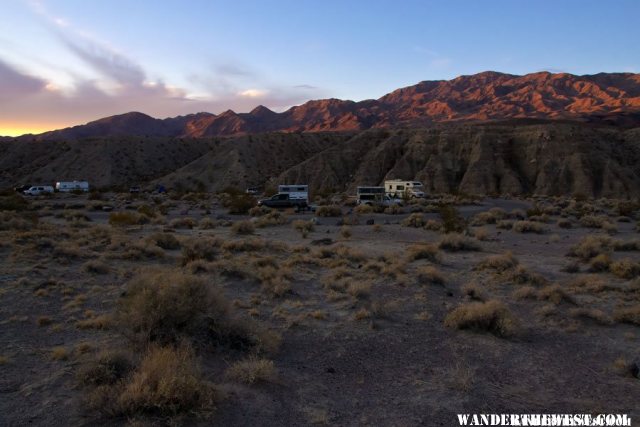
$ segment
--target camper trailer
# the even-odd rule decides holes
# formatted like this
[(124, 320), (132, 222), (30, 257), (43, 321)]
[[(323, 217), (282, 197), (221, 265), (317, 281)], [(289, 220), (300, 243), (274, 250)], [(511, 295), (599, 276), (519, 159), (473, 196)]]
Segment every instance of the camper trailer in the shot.
[(395, 179), (393, 180), (386, 180), (384, 184), (386, 194), (392, 197), (417, 198), (421, 198), (425, 197), (424, 188), (422, 183), (418, 181), (410, 181)]
[(86, 181), (70, 181), (64, 182), (56, 182), (55, 189), (59, 192), (74, 192), (72, 191), (89, 192), (89, 183)]
[(300, 209), (305, 209), (308, 207), (309, 197), (308, 185), (302, 185), (297, 184), (293, 185), (278, 185), (278, 193), (269, 198), (258, 201), (258, 206), (263, 206), (277, 208), (284, 207), (282, 208), (293, 207)]

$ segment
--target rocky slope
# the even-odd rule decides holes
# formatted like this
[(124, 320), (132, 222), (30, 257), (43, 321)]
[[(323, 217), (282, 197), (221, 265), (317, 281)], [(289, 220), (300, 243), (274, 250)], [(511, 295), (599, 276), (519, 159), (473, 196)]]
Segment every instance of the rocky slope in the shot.
[(372, 128), (394, 127), (398, 125), (418, 127), (442, 122), (461, 121), (491, 121), (523, 118), (577, 120), (588, 122), (601, 122), (631, 127), (640, 125), (640, 74), (622, 73), (604, 73), (580, 76), (563, 73), (556, 74), (541, 72), (519, 76), (494, 72), (486, 72), (468, 76), (461, 76), (449, 81), (425, 81), (409, 87), (399, 89), (378, 99), (357, 102), (334, 99), (314, 100), (278, 114), (261, 105), (248, 113), (236, 113), (230, 110), (218, 115), (201, 113), (160, 120), (140, 113), (130, 113), (101, 119), (84, 125), (22, 138), (41, 140), (66, 140), (90, 137), (124, 136), (205, 137), (278, 131), (293, 132), (360, 130)]
[(612, 197), (640, 197), (640, 128), (626, 130), (617, 127), (588, 125), (581, 123), (542, 122), (530, 124), (441, 124), (425, 128), (373, 129), (358, 132), (268, 133), (224, 138), (182, 139), (152, 138), (107, 138), (65, 142), (0, 142), (0, 189), (21, 183), (50, 182), (62, 179), (84, 178), (99, 187), (162, 183), (173, 189), (217, 191), (229, 186), (243, 187), (279, 183), (309, 183), (313, 191), (325, 190), (354, 192), (357, 185), (377, 185), (390, 178), (415, 179), (422, 180), (428, 191), (434, 193), (459, 191), (477, 194), (578, 194)]

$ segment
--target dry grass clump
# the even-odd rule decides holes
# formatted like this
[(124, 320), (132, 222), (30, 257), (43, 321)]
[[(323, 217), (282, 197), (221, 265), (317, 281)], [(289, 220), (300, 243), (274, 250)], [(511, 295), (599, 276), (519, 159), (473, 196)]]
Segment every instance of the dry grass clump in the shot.
[(473, 300), (480, 301), (486, 301), (486, 296), (481, 286), (474, 282), (466, 284), (462, 286), (461, 290), (463, 294)]
[(474, 216), (471, 221), (471, 225), (476, 225), (495, 224), (499, 221), (503, 219), (507, 216), (506, 212), (502, 209), (497, 207), (491, 209), (488, 211), (479, 213)]
[(25, 231), (34, 228), (38, 223), (38, 216), (30, 216), (26, 218), (25, 217), (24, 213), (19, 214), (14, 212), (4, 212), (0, 211), (0, 231), (5, 230), (21, 230)]
[(51, 350), (51, 359), (60, 361), (67, 360), (69, 357), (69, 350), (66, 348), (62, 346), (56, 346), (58, 347), (53, 347)]
[(616, 322), (633, 324), (634, 325), (640, 326), (640, 304), (636, 303), (635, 305), (624, 307), (619, 307), (614, 310), (613, 315), (614, 319)]
[(374, 212), (374, 210), (373, 206), (365, 204), (359, 204), (354, 208), (354, 212), (357, 214), (370, 214)]
[(76, 374), (76, 378), (80, 384), (87, 386), (91, 385), (96, 386), (114, 384), (124, 378), (133, 370), (134, 366), (131, 356), (126, 352), (115, 350), (110, 350), (99, 353), (96, 358), (81, 366)]
[(633, 240), (625, 241), (617, 240), (613, 242), (613, 246), (615, 251), (640, 251), (640, 240), (635, 239)]
[(408, 217), (404, 219), (401, 223), (402, 226), (407, 227), (421, 228), (425, 226), (426, 224), (424, 215), (421, 213), (413, 213), (408, 216)]
[(196, 226), (196, 222), (193, 218), (187, 217), (182, 217), (180, 218), (176, 218), (170, 221), (168, 225), (170, 228), (179, 229), (192, 229)]
[(554, 304), (558, 305), (563, 302), (565, 302), (574, 305), (576, 304), (574, 299), (565, 291), (558, 285), (548, 285), (538, 290), (537, 297), (540, 300), (548, 301)]
[(148, 415), (158, 417), (169, 417), (181, 414), (192, 414), (213, 410), (216, 398), (215, 388), (202, 378), (199, 366), (191, 349), (184, 345), (176, 348), (152, 346), (143, 357), (138, 367), (114, 383), (98, 386), (89, 393), (87, 402), (90, 407), (112, 416), (133, 416)]
[(407, 257), (409, 261), (413, 261), (422, 259), (426, 259), (430, 261), (440, 263), (441, 257), (438, 247), (432, 244), (426, 243), (422, 243), (420, 244), (415, 244), (408, 246), (406, 251)]
[(94, 316), (87, 319), (79, 320), (76, 324), (77, 329), (85, 329), (104, 330), (108, 329), (112, 326), (113, 322), (112, 316), (107, 314), (98, 316)]
[(489, 256), (476, 265), (475, 269), (479, 270), (483, 270), (487, 269), (494, 270), (498, 272), (502, 272), (508, 270), (517, 266), (519, 262), (516, 258), (511, 251), (506, 251), (505, 253), (498, 255)]
[(231, 380), (246, 384), (252, 384), (262, 382), (273, 382), (277, 377), (277, 371), (273, 361), (263, 358), (251, 357), (247, 359), (238, 361), (227, 368), (225, 372), (225, 377)]
[(580, 218), (579, 222), (582, 227), (589, 228), (596, 228), (598, 229), (603, 228), (603, 225), (608, 222), (608, 218), (609, 217), (605, 216), (586, 215)]
[(436, 268), (432, 266), (425, 266), (420, 268), (416, 272), (416, 276), (421, 283), (429, 283), (441, 285), (444, 285), (446, 281), (444, 274)]
[(572, 224), (571, 220), (563, 218), (557, 221), (557, 225), (559, 228), (568, 229), (572, 228)]
[(513, 223), (512, 230), (516, 232), (523, 233), (532, 233), (541, 234), (545, 232), (545, 228), (539, 222), (522, 220), (523, 221), (517, 221)]
[(144, 224), (148, 222), (148, 217), (147, 217), (136, 212), (123, 211), (121, 212), (114, 212), (110, 213), (108, 221), (110, 225), (120, 227), (140, 225)]
[(203, 217), (198, 223), (198, 228), (204, 230), (213, 229), (217, 227), (218, 226), (218, 222), (208, 217)]
[(316, 215), (320, 217), (339, 217), (342, 215), (342, 211), (340, 207), (341, 206), (333, 205), (325, 205), (323, 206), (318, 206), (316, 210)]
[(451, 233), (443, 236), (437, 246), (441, 249), (452, 252), (463, 251), (480, 251), (481, 247), (478, 242), (468, 237), (461, 234), (455, 233)]
[(90, 260), (83, 265), (83, 268), (86, 272), (94, 274), (108, 274), (110, 270), (109, 265), (104, 262), (97, 260)]
[(398, 204), (394, 204), (385, 208), (383, 212), (386, 214), (393, 215), (401, 214), (402, 212), (402, 208)]
[(263, 239), (259, 238), (250, 238), (241, 240), (225, 241), (222, 245), (222, 249), (232, 252), (254, 252), (264, 250), (268, 248), (275, 251), (282, 250), (272, 243), (274, 242), (268, 242)]
[(152, 234), (148, 238), (148, 240), (156, 245), (161, 248), (167, 250), (174, 250), (180, 248), (180, 241), (176, 238), (174, 234), (165, 232), (160, 232)]
[(310, 232), (314, 230), (314, 221), (296, 220), (292, 222), (292, 227), (299, 232), (303, 238), (306, 238)]
[(124, 249), (114, 250), (110, 257), (136, 261), (147, 259), (162, 258), (165, 256), (164, 250), (156, 245), (150, 244), (147, 242), (135, 242), (129, 245), (125, 245)]
[(445, 204), (439, 207), (439, 212), (440, 218), (442, 222), (442, 228), (445, 233), (459, 233), (465, 230), (467, 226), (466, 220), (463, 218), (455, 207), (455, 206), (449, 204)]
[(340, 230), (340, 234), (342, 238), (347, 239), (351, 238), (352, 234), (351, 228), (349, 226), (343, 225)]
[(245, 220), (243, 221), (237, 221), (232, 224), (231, 229), (232, 232), (237, 235), (246, 235), (253, 234), (255, 230), (255, 227), (252, 221)]
[(458, 329), (467, 329), (480, 332), (489, 332), (499, 337), (508, 337), (516, 334), (519, 328), (519, 323), (507, 307), (501, 301), (494, 300), (483, 302), (473, 302), (460, 305), (446, 315), (444, 322), (445, 326)]
[(432, 231), (436, 231), (438, 232), (442, 230), (443, 226), (442, 222), (438, 220), (430, 219), (428, 220), (427, 220), (423, 228), (426, 230)]
[(351, 281), (348, 286), (346, 291), (355, 298), (360, 299), (366, 298), (370, 295), (371, 291), (371, 285), (368, 283)]
[(502, 220), (497, 222), (496, 227), (498, 229), (511, 230), (513, 227), (513, 225), (515, 222), (511, 220)]
[(489, 231), (485, 227), (481, 227), (474, 229), (473, 232), (472, 231), (474, 238), (480, 241), (485, 241), (489, 240)]
[(573, 308), (569, 310), (569, 315), (575, 318), (582, 318), (586, 319), (593, 320), (602, 325), (609, 325), (613, 324), (613, 319), (601, 310), (593, 308), (590, 309), (586, 308)]
[(287, 217), (280, 211), (274, 209), (263, 215), (257, 218), (254, 223), (256, 227), (261, 228), (272, 226), (282, 225), (287, 223)]
[(570, 248), (568, 256), (577, 257), (586, 262), (597, 255), (609, 253), (612, 248), (612, 239), (605, 236), (586, 236), (576, 245)]
[(609, 254), (605, 253), (601, 253), (590, 260), (590, 266), (589, 271), (597, 273), (600, 272), (604, 272), (608, 271), (611, 264), (612, 260)]
[(610, 271), (616, 276), (623, 279), (632, 279), (640, 275), (640, 263), (634, 261), (628, 258), (625, 258), (618, 261), (612, 262), (608, 265)]
[(117, 319), (129, 337), (140, 343), (153, 342), (167, 343), (176, 342), (183, 336), (191, 336), (205, 332), (211, 323), (228, 321), (228, 305), (218, 288), (197, 277), (174, 270), (158, 269), (147, 269), (136, 276), (129, 282), (125, 295), (120, 301), (117, 312)]
[(235, 214), (239, 215), (248, 213), (250, 209), (256, 206), (256, 200), (252, 196), (242, 193), (233, 193), (222, 199), (223, 205), (228, 208), (229, 214)]

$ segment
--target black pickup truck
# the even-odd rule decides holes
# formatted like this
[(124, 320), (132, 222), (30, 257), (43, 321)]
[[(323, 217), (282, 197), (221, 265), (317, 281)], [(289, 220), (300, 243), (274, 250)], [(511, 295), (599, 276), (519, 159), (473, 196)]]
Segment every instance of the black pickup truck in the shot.
[(296, 198), (290, 198), (290, 195), (285, 193), (279, 193), (269, 198), (257, 201), (259, 206), (264, 206), (274, 208), (284, 208), (293, 207), (299, 210), (308, 209), (308, 202), (306, 199)]

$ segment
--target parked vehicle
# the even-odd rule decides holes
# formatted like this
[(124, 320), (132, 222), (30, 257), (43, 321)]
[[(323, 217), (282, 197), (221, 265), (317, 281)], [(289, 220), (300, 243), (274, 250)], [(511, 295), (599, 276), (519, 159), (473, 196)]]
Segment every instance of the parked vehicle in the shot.
[(309, 198), (308, 185), (299, 185), (280, 185), (278, 188), (278, 193), (271, 197), (266, 199), (259, 200), (257, 205), (266, 207), (281, 208), (294, 207), (297, 209), (308, 209), (309, 205)]
[(14, 186), (14, 191), (20, 193), (20, 194), (24, 194), (24, 192), (28, 190), (33, 186), (30, 184), (25, 184), (27, 185), (23, 185), (15, 187)]
[(86, 181), (64, 181), (60, 182), (56, 182), (55, 189), (60, 192), (71, 192), (75, 191), (88, 192), (89, 190), (89, 183)]
[(246, 195), (247, 194), (252, 195), (257, 195), (261, 193), (260, 188), (256, 187), (250, 187), (245, 190)]
[(423, 184), (418, 181), (408, 181), (395, 179), (393, 180), (386, 180), (384, 184), (386, 194), (392, 197), (419, 198), (425, 197), (424, 188)]
[(141, 192), (141, 188), (138, 186), (131, 186), (129, 189), (129, 193), (139, 193)]
[(358, 186), (356, 194), (356, 204), (371, 204), (374, 202), (378, 202), (382, 201), (385, 195), (385, 187), (380, 187)]
[(23, 194), (33, 196), (41, 195), (46, 194), (51, 194), (54, 192), (54, 188), (52, 186), (44, 185), (38, 185), (36, 186), (32, 186), (28, 189), (23, 192)]

